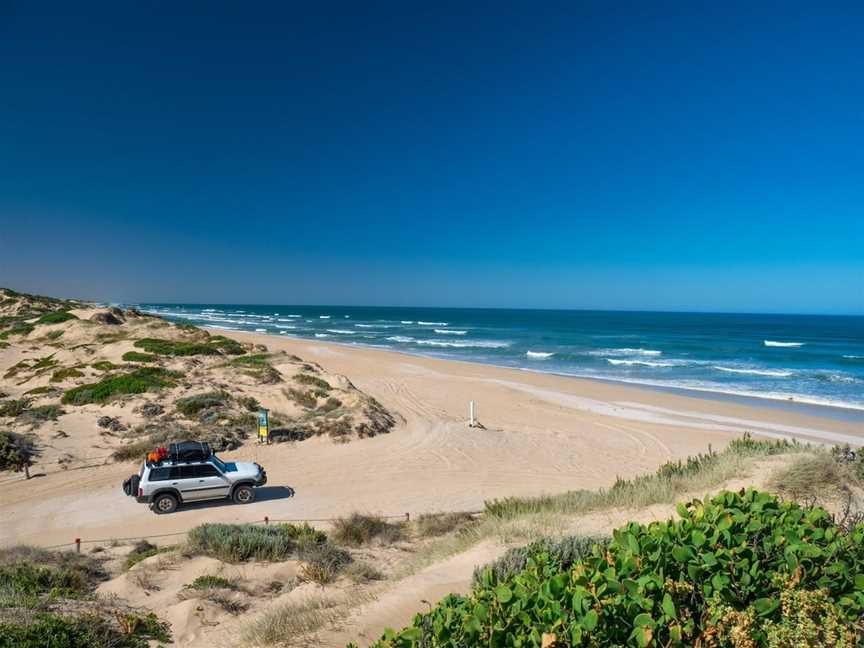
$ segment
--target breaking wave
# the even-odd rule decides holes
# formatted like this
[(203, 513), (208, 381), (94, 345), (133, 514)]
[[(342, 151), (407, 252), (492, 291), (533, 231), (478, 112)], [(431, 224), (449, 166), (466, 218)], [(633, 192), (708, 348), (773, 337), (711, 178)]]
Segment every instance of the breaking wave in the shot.
[(804, 343), (798, 342), (790, 342), (780, 341), (764, 340), (763, 342), (765, 347), (774, 347), (795, 348), (800, 347), (804, 345)]
[(793, 375), (792, 371), (778, 370), (748, 369), (727, 367), (714, 365), (713, 368), (717, 370), (730, 373), (765, 376), (772, 377), (788, 377)]
[(554, 356), (554, 352), (537, 352), (528, 350), (530, 351), (525, 352), (527, 357), (533, 359), (545, 359)]

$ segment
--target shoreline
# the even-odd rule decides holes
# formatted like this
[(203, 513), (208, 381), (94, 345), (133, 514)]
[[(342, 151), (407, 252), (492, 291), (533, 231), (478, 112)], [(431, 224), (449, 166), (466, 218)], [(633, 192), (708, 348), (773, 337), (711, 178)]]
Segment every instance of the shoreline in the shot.
[(216, 334), (229, 335), (259, 336), (272, 340), (293, 340), (348, 349), (360, 349), (414, 358), (420, 358), (446, 362), (462, 363), (482, 367), (494, 367), (498, 369), (547, 376), (553, 376), (571, 380), (628, 387), (653, 392), (664, 393), (709, 401), (780, 410), (785, 412), (854, 423), (864, 423), (864, 407), (859, 408), (848, 404), (841, 405), (800, 399), (757, 395), (732, 391), (682, 386), (665, 385), (641, 381), (582, 375), (558, 371), (508, 365), (427, 353), (407, 351), (381, 345), (309, 338), (290, 334), (275, 334), (257, 331), (247, 331), (218, 326), (195, 325)]
[[(747, 431), (772, 438), (794, 438), (811, 443), (864, 445), (864, 432), (855, 416), (831, 416), (826, 413), (827, 406), (814, 406), (755, 398), (707, 397), (708, 392), (688, 392), (684, 390), (656, 388), (640, 384), (528, 370), (451, 358), (442, 358), (362, 345), (257, 332), (231, 331), (230, 335), (246, 341), (267, 345), (270, 350), (286, 349), (309, 360), (315, 360), (357, 382), (368, 376), (370, 369), (378, 365), (407, 364), (433, 372), (437, 379), (448, 377), (453, 381), (470, 381), (494, 385), (576, 412), (645, 424), (681, 428), (737, 436)], [(361, 382), (363, 388), (373, 394), (378, 391), (373, 378), (372, 382)], [(469, 399), (466, 395), (464, 399), (465, 419)]]

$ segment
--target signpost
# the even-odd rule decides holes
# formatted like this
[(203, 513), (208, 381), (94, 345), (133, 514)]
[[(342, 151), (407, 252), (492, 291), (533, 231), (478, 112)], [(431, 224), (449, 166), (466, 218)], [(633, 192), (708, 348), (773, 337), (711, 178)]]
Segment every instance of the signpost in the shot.
[(269, 410), (261, 408), (258, 413), (258, 442), (264, 444), (270, 444), (269, 416)]

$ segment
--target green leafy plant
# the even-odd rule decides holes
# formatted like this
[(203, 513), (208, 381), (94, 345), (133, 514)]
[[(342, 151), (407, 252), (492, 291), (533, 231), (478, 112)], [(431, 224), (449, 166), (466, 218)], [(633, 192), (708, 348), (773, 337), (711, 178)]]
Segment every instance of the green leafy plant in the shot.
[(769, 646), (769, 631), (783, 625), (782, 601), (786, 582), (805, 592), (823, 592), (836, 626), (852, 634), (864, 610), (864, 527), (860, 526), (844, 535), (825, 510), (783, 501), (753, 489), (721, 493), (706, 503), (697, 499), (677, 506), (680, 519), (643, 525), (634, 522), (616, 530), (608, 547), (594, 546), (590, 555), (576, 561), (563, 571), (558, 560), (542, 548), (527, 559), (525, 568), (514, 575), (485, 570), (469, 596), (449, 595), (430, 612), (416, 616), (413, 626), (400, 632), (387, 631), (376, 647), (390, 647), (486, 645), (499, 646), (538, 646), (544, 634), (557, 646), (640, 646), (736, 645), (712, 643), (729, 611), (753, 615), (755, 625), (748, 631), (752, 646)]
[(71, 313), (64, 311), (55, 311), (53, 312), (45, 313), (36, 320), (36, 324), (56, 324), (71, 320), (78, 319), (76, 316)]
[(83, 385), (66, 391), (61, 399), (64, 404), (81, 405), (92, 403), (103, 403), (118, 395), (143, 393), (149, 391), (153, 391), (174, 385), (179, 377), (178, 373), (155, 367), (143, 367), (128, 373), (109, 376), (96, 383)]
[(126, 362), (135, 362), (146, 363), (158, 361), (158, 357), (154, 354), (145, 353), (134, 351), (128, 351), (122, 355), (122, 360)]

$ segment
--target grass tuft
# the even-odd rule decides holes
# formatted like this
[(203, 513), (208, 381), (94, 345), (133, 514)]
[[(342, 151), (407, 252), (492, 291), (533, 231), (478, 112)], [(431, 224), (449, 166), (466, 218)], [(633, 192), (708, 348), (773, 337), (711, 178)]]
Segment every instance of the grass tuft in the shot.
[(402, 524), (391, 523), (380, 517), (372, 515), (354, 513), (347, 517), (339, 518), (334, 521), (331, 536), (335, 543), (350, 546), (360, 546), (368, 544), (375, 540), (385, 543), (391, 543), (401, 540), (404, 535), (404, 528)]

